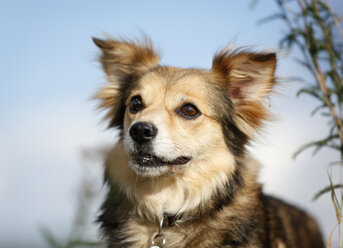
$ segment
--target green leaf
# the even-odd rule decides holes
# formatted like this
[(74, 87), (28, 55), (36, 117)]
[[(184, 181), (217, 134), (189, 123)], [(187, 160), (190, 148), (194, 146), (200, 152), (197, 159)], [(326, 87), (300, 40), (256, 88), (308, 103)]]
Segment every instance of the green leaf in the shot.
[(280, 13), (276, 13), (261, 19), (257, 22), (257, 25), (261, 25), (274, 20), (277, 19), (281, 19), (285, 20), (286, 18), (286, 16), (284, 14)]
[(340, 146), (336, 144), (337, 145), (333, 144), (331, 145), (327, 145), (328, 147), (339, 151), (341, 150), (341, 147)]
[(332, 201), (334, 205), (336, 213), (337, 219), (338, 220), (340, 220), (340, 215), (341, 215), (340, 211), (339, 202), (335, 193), (334, 185), (333, 184), (331, 175), (328, 171), (328, 176), (330, 184), (330, 188)]
[(297, 159), (295, 158), (302, 152), (312, 147), (313, 147), (317, 148), (314, 150), (313, 156), (314, 155), (323, 147), (329, 144), (328, 143), (328, 142), (334, 139), (338, 138), (338, 135), (331, 135), (326, 138), (321, 140), (316, 141), (307, 143), (301, 146), (293, 155), (293, 159)]
[(313, 28), (313, 23), (310, 23), (309, 25), (308, 32), (308, 36), (309, 46), (309, 51), (312, 56), (316, 58), (318, 54), (318, 50), (317, 43), (318, 42), (315, 36), (315, 32)]
[(300, 64), (306, 68), (311, 72), (312, 72), (312, 69), (309, 63), (300, 59), (296, 58), (295, 57), (295, 61)]
[(329, 163), (329, 166), (343, 166), (343, 161), (333, 161)]
[(324, 10), (329, 11), (329, 7), (323, 2), (322, 1), (318, 1), (318, 3), (322, 10)]
[(286, 77), (282, 79), (285, 80), (287, 82), (296, 82), (303, 83), (304, 85), (305, 81), (303, 78), (295, 76), (289, 76), (291, 77)]
[(44, 227), (40, 227), (40, 231), (42, 234), (44, 239), (50, 247), (55, 248), (63, 248), (63, 244), (62, 246), (55, 238), (51, 232), (48, 228), (43, 226)]
[(321, 196), (326, 193), (331, 192), (332, 187), (333, 189), (337, 189), (342, 187), (343, 189), (343, 184), (334, 184), (336, 185), (331, 185), (327, 186), (321, 190), (316, 193), (312, 199), (314, 201), (316, 200)]
[(258, 4), (259, 0), (251, 0), (249, 6), (250, 9), (254, 9), (257, 4)]
[(331, 116), (330, 112), (322, 112), (321, 115), (325, 117), (331, 117)]
[(337, 126), (333, 124), (333, 121), (331, 124), (330, 131), (329, 132), (330, 136), (337, 135), (338, 135), (337, 132)]
[(296, 35), (293, 33), (291, 33), (287, 35), (282, 39), (280, 40), (279, 45), (282, 48), (280, 49), (285, 49), (289, 50), (292, 46), (294, 43), (296, 39)]
[(311, 86), (309, 87), (303, 88), (298, 91), (296, 95), (298, 97), (302, 94), (307, 94), (312, 96), (316, 98), (321, 101), (322, 101), (322, 98), (319, 87), (317, 86)]
[(322, 105), (320, 105), (315, 108), (311, 113), (312, 117), (313, 116), (319, 111), (322, 109), (328, 107), (324, 104)]

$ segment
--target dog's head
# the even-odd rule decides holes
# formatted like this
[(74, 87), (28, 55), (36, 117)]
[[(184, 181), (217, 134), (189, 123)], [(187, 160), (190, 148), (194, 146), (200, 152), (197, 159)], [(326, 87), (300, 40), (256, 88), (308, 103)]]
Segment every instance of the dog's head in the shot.
[(276, 57), (274, 53), (257, 53), (241, 50), (222, 50), (215, 55), (211, 70), (185, 69), (163, 66), (159, 65), (160, 56), (154, 50), (150, 42), (117, 41), (113, 39), (103, 40), (94, 38), (94, 42), (103, 51), (100, 60), (110, 82), (98, 92), (97, 97), (102, 101), (100, 106), (108, 110), (106, 116), (110, 121), (110, 127), (119, 127), (126, 152), (129, 156), (129, 165), (138, 175), (151, 176), (157, 176), (181, 173), (196, 162), (205, 161), (207, 166), (224, 154), (229, 154), (233, 157), (238, 157), (244, 155), (246, 143), (253, 137), (254, 133), (269, 116), (263, 98), (270, 93), (275, 82), (274, 75), (276, 64)]

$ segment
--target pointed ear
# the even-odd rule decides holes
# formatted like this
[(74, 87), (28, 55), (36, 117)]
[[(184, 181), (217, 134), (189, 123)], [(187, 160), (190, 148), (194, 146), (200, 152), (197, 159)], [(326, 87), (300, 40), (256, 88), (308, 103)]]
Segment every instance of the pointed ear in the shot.
[(94, 98), (101, 100), (100, 108), (109, 110), (108, 111), (104, 119), (110, 119), (110, 126), (117, 126), (122, 127), (123, 116), (125, 96), (127, 90), (133, 82), (133, 79), (141, 76), (152, 68), (158, 65), (160, 58), (159, 54), (154, 51), (152, 44), (149, 39), (146, 38), (143, 42), (125, 41), (118, 41), (111, 38), (106, 40), (95, 38), (93, 38), (94, 43), (102, 50), (102, 54), (100, 56), (100, 61), (109, 81), (109, 84), (105, 85), (95, 96)]
[(93, 38), (94, 43), (102, 50), (102, 54), (100, 57), (100, 61), (107, 75), (110, 82), (117, 83), (121, 83), (134, 74), (136, 76), (142, 74), (147, 71), (153, 67), (157, 66), (160, 60), (160, 57), (158, 53), (154, 51), (151, 41), (147, 37), (143, 42), (125, 41), (118, 41), (111, 38), (106, 40), (102, 40), (97, 38)]
[(269, 113), (265, 106), (264, 99), (272, 90), (274, 85), (276, 84), (275, 74), (276, 62), (276, 53), (257, 53), (237, 50), (235, 51), (225, 50), (216, 54), (213, 60), (212, 70), (216, 75), (225, 87), (227, 96), (229, 97), (233, 104), (238, 116), (238, 121), (249, 136), (251, 133), (251, 128), (256, 129), (262, 124), (262, 121), (268, 119)]

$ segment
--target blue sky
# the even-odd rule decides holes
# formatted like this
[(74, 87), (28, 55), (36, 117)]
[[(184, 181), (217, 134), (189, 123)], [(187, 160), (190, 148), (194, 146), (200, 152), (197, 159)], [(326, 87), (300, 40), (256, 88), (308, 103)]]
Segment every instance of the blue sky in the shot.
[[(194, 1), (117, 1), (113, 0), (85, 1), (33, 1), (14, 0), (3, 2), (0, 11), (0, 28), (1, 32), (0, 67), (0, 111), (1, 115), (0, 130), (0, 245), (4, 244), (8, 247), (19, 247), (23, 244), (31, 244), (34, 248), (43, 244), (37, 227), (44, 223), (61, 236), (66, 235), (72, 212), (76, 185), (80, 179), (81, 167), (80, 149), (114, 143), (115, 132), (104, 132), (104, 125), (99, 125), (99, 114), (95, 109), (96, 103), (89, 100), (92, 95), (106, 80), (96, 60), (99, 51), (90, 40), (92, 36), (103, 37), (105, 32), (117, 37), (140, 37), (142, 31), (151, 36), (155, 46), (163, 53), (162, 63), (176, 66), (209, 68), (213, 54), (232, 40), (238, 46), (251, 46), (255, 49), (276, 49), (284, 30), (281, 22), (277, 21), (263, 25), (256, 25), (258, 20), (275, 12), (276, 8), (273, 1), (260, 1), (253, 10), (249, 8), (250, 1)], [(261, 177), (267, 191), (297, 203), (319, 218), (326, 236), (335, 223), (333, 210), (328, 198), (313, 203), (309, 200), (315, 192), (327, 183), (325, 164), (332, 155), (328, 150), (313, 159), (308, 152), (295, 161), (290, 158), (292, 154), (301, 143), (323, 136), (326, 123), (319, 117), (312, 118), (309, 114), (315, 103), (312, 99), (304, 97), (299, 99), (294, 97), (298, 84), (286, 83), (281, 91), (281, 95), (272, 98), (272, 110), (277, 113), (277, 121), (268, 125), (266, 132), (252, 150), (264, 165)], [(309, 76), (291, 58), (281, 54), (277, 73), (282, 77), (296, 75)], [(332, 2), (337, 10), (343, 11), (343, 2), (336, 0)], [(100, 177), (100, 169), (93, 172)]]

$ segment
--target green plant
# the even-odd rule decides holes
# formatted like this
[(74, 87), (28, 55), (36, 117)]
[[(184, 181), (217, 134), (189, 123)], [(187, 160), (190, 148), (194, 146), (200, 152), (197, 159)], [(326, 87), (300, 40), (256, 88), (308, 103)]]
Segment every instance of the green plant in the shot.
[[(328, 120), (327, 136), (320, 140), (316, 140), (303, 145), (294, 153), (294, 158), (304, 151), (310, 148), (314, 148), (314, 155), (323, 148), (334, 149), (338, 155), (338, 161), (328, 161), (329, 167), (328, 172), (329, 185), (317, 193), (314, 197), (315, 200), (325, 193), (331, 193), (331, 197), (335, 211), (339, 228), (339, 243), (341, 248), (342, 242), (341, 232), (343, 201), (343, 185), (341, 179), (338, 183), (334, 183), (331, 174), (332, 166), (338, 166), (340, 171), (343, 165), (343, 101), (343, 33), (341, 24), (342, 18), (335, 14), (328, 1), (320, 0), (275, 0), (278, 7), (279, 12), (260, 21), (263, 22), (278, 19), (283, 21), (287, 28), (284, 36), (279, 43), (282, 50), (290, 50), (295, 47), (301, 51), (301, 57), (296, 59), (305, 69), (309, 71), (313, 78), (312, 82), (304, 84), (297, 94), (299, 96), (305, 94), (317, 99), (318, 105), (312, 110), (312, 115), (320, 113)], [(328, 245), (331, 246), (332, 232), (328, 240)]]

